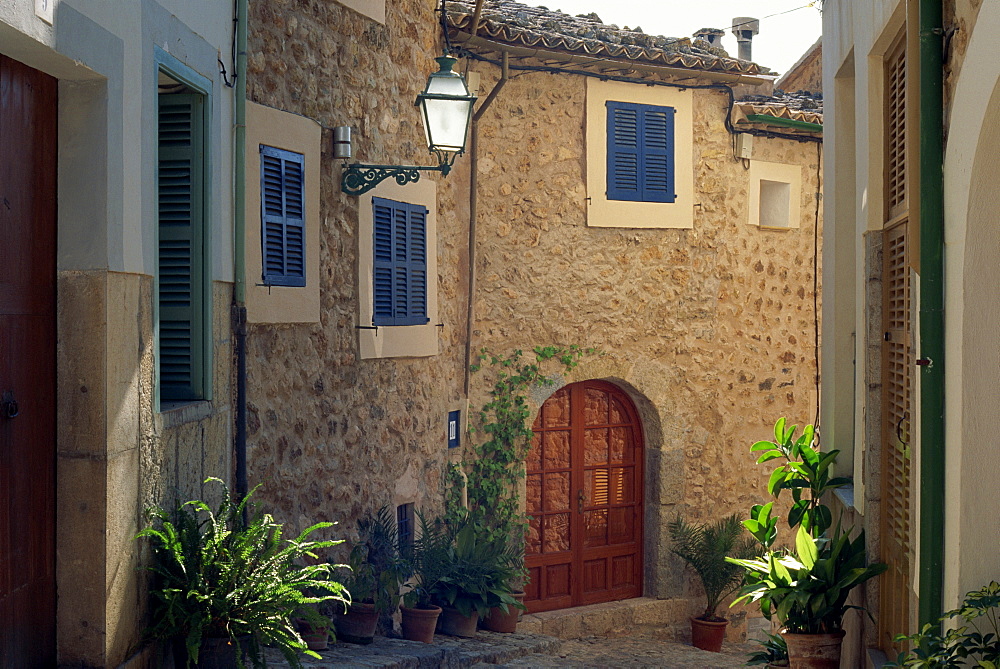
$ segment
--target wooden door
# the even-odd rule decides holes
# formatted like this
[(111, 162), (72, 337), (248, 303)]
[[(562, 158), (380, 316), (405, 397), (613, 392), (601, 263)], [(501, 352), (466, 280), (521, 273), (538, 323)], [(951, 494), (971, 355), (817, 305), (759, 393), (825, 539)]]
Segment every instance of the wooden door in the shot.
[(527, 462), (526, 505), (530, 520), (525, 562), (529, 573), (525, 602), (530, 612), (535, 612), (637, 597), (642, 594), (643, 444), (641, 427), (633, 403), (620, 389), (608, 382), (590, 381), (565, 386), (545, 402), (533, 426), (534, 436)]
[(0, 667), (55, 667), (55, 566), (54, 553), (55, 483), (55, 378), (56, 120), (57, 80), (0, 55)]

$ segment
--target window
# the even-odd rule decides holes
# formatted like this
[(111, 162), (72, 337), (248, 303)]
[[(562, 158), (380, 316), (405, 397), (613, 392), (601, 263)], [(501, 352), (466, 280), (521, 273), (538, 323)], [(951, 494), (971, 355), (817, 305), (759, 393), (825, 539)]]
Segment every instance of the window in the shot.
[(374, 296), (372, 325), (379, 326), (423, 325), (429, 321), (427, 309), (427, 245), (426, 222), (428, 210), (425, 206), (372, 197), (374, 227), (373, 242), (373, 286)]
[(390, 178), (358, 198), (357, 295), (357, 316), (358, 356), (363, 359), (435, 356), (439, 353), (441, 328), (439, 327), (437, 293), (437, 183), (432, 179), (423, 179), (402, 186)]
[(261, 162), (262, 270), (263, 283), (268, 286), (283, 286), (302, 287), (306, 286), (305, 265), (304, 203), (304, 155), (264, 145), (260, 145)]
[(753, 160), (750, 165), (749, 184), (748, 223), (762, 228), (775, 229), (784, 229), (799, 228), (802, 208), (802, 166)]
[(695, 211), (693, 113), (694, 91), (588, 78), (586, 84), (586, 226), (644, 229), (689, 229), (693, 227)]
[(674, 181), (674, 109), (670, 107), (612, 101), (607, 101), (607, 197), (611, 200), (670, 203), (675, 202)]
[(397, 531), (398, 545), (401, 552), (405, 555), (412, 549), (414, 541), (414, 505), (411, 503), (408, 503), (397, 506)]
[(176, 401), (206, 399), (206, 328), (207, 288), (205, 204), (205, 98), (201, 94), (182, 92), (158, 95), (158, 160), (157, 183), (158, 233), (158, 287), (157, 292), (159, 324), (158, 377), (161, 400)]

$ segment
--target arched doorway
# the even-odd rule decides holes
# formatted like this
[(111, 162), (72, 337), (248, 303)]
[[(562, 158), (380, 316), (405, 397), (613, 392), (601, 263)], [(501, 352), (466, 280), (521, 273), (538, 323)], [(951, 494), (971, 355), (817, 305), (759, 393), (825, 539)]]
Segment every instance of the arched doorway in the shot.
[(604, 381), (587, 381), (569, 385), (554, 393), (543, 405), (533, 426), (534, 436), (527, 460), (526, 509), (531, 518), (526, 546), (526, 565), (529, 574), (525, 602), (530, 613), (637, 597), (642, 594), (643, 442), (641, 425), (634, 404), (621, 389)]

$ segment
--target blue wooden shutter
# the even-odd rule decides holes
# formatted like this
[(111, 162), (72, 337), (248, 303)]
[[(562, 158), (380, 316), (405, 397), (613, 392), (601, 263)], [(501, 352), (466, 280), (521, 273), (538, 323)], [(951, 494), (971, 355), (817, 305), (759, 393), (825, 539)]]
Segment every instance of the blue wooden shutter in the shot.
[(676, 198), (674, 190), (674, 109), (670, 107), (607, 101), (607, 198), (614, 200), (657, 202), (674, 202)]
[(200, 95), (176, 94), (158, 96), (158, 240), (159, 378), (161, 398), (167, 400), (199, 399), (203, 396), (204, 288), (204, 143), (203, 138), (204, 110), (203, 99)]
[(260, 145), (261, 159), (262, 271), (264, 285), (305, 287), (304, 190), (304, 155), (268, 146)]
[(639, 105), (630, 103), (607, 101), (607, 198), (615, 200), (641, 201), (640, 168), (640, 134)]
[(641, 108), (642, 166), (642, 200), (648, 202), (674, 202), (676, 198), (674, 187), (674, 109), (670, 107), (647, 106)]
[(426, 207), (379, 198), (373, 198), (374, 239), (373, 244), (373, 325), (414, 325), (427, 323), (427, 270)]

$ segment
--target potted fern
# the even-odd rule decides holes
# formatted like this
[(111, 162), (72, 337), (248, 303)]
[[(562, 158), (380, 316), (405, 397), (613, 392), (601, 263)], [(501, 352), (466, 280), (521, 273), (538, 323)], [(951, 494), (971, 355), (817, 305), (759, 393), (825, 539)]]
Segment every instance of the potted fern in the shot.
[(299, 652), (319, 658), (318, 654), (309, 650), (293, 624), (293, 617), (311, 604), (346, 600), (342, 585), (330, 579), (331, 566), (325, 563), (300, 566), (304, 560), (319, 561), (317, 552), (342, 542), (310, 540), (312, 533), (330, 527), (332, 523), (317, 523), (292, 539), (282, 539), (282, 526), (269, 515), (256, 510), (245, 524), (242, 519), (251, 494), (234, 503), (226, 486), (219, 478), (206, 479), (221, 486), (222, 501), (215, 510), (199, 499), (181, 503), (173, 513), (155, 507), (147, 512), (151, 524), (135, 537), (149, 539), (153, 562), (148, 568), (153, 574), (152, 597), (152, 624), (147, 631), (149, 639), (173, 643), (176, 667), (228, 667), (245, 666), (239, 655), (248, 654), (253, 667), (267, 666), (261, 651), (263, 645), (278, 647), (291, 667), (300, 668)]
[(714, 522), (702, 524), (689, 523), (679, 516), (669, 523), (668, 530), (672, 541), (671, 552), (680, 557), (696, 572), (703, 587), (706, 599), (706, 607), (703, 613), (691, 618), (693, 645), (704, 650), (720, 652), (728, 623), (727, 619), (717, 614), (717, 608), (727, 596), (735, 592), (743, 581), (744, 569), (738, 565), (728, 562), (727, 558), (749, 559), (758, 556), (759, 550), (752, 537), (746, 535), (738, 515), (733, 515)]

